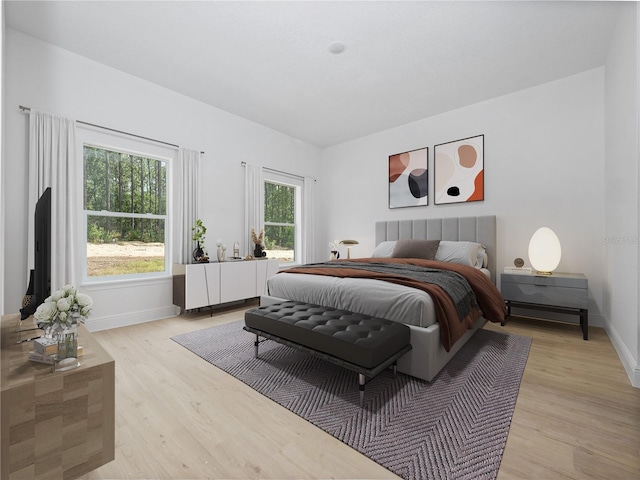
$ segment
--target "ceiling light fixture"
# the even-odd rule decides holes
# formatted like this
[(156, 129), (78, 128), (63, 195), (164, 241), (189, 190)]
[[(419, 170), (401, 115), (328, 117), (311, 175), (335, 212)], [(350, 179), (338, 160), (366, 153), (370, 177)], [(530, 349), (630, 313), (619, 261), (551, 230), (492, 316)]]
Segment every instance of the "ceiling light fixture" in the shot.
[(344, 42), (340, 41), (335, 41), (330, 44), (328, 49), (330, 53), (335, 54), (339, 54), (343, 53), (346, 49), (346, 46)]

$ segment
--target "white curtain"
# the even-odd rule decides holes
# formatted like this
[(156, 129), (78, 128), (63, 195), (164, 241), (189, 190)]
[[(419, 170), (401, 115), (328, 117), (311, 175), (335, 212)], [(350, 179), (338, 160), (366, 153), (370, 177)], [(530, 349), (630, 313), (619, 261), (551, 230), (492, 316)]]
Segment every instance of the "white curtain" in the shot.
[(245, 240), (247, 244), (245, 251), (249, 254), (253, 254), (253, 243), (251, 239), (251, 229), (254, 228), (257, 235), (259, 235), (260, 230), (264, 228), (264, 210), (263, 195), (264, 183), (263, 168), (260, 166), (245, 164)]
[(304, 177), (303, 196), (303, 221), (302, 221), (304, 249), (304, 263), (311, 263), (315, 261), (315, 231), (314, 227), (315, 223), (315, 217), (314, 213), (315, 209), (315, 179), (308, 177)]
[(198, 202), (199, 168), (200, 152), (195, 150), (179, 148), (179, 165), (174, 170), (176, 178), (174, 183), (176, 192), (174, 232), (174, 254), (176, 263), (190, 263), (193, 251), (196, 247), (196, 243), (192, 239), (192, 229), (198, 218)]
[[(59, 289), (68, 284), (76, 283), (78, 251), (76, 237), (82, 206), (78, 191), (82, 169), (76, 154), (76, 125), (74, 120), (68, 119), (37, 111), (31, 110), (29, 132), (29, 212), (31, 220), (37, 201), (47, 187), (51, 187), (51, 292)], [(28, 238), (29, 252), (29, 268), (33, 268), (34, 262), (34, 229), (33, 220), (29, 222)]]

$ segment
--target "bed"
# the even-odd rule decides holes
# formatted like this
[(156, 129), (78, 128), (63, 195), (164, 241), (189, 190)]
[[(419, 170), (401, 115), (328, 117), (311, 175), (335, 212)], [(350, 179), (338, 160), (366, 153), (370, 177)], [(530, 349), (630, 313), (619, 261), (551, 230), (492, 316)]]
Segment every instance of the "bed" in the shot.
[[(388, 274), (377, 272), (354, 278), (324, 269), (335, 266), (333, 261), (326, 264), (309, 266), (304, 269), (290, 269), (277, 274), (268, 281), (268, 295), (261, 297), (261, 305), (287, 300), (292, 300), (342, 309), (357, 313), (372, 315), (407, 324), (411, 331), (412, 350), (398, 360), (398, 371), (430, 382), (446, 364), (488, 319), (469, 315), (463, 328), (454, 326), (460, 331), (453, 341), (447, 340), (451, 327), (438, 318), (438, 314), (444, 316), (440, 301), (434, 290), (417, 288), (415, 283), (390, 283), (375, 276)], [(438, 218), (376, 222), (376, 248), (371, 259), (351, 259), (360, 264), (371, 263), (377, 267), (380, 262), (410, 264), (422, 267), (445, 268), (475, 278), (481, 276), (495, 297), (491, 301), (500, 306), (486, 307), (492, 313), (486, 316), (492, 321), (501, 321), (506, 313), (503, 300), (495, 287), (496, 271), (496, 216)], [(388, 259), (400, 240), (403, 246), (421, 244), (405, 240), (440, 240), (435, 260), (411, 259)], [(467, 254), (467, 247), (480, 244), (476, 258), (469, 259), (469, 266), (459, 267), (457, 255), (462, 251)], [(351, 271), (348, 265), (343, 265), (347, 271)]]

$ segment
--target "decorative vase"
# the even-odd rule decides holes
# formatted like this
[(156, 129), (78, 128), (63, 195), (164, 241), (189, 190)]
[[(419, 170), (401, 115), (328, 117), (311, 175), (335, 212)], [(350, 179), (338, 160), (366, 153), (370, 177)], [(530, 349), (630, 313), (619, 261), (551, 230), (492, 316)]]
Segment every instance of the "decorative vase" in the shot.
[(31, 268), (30, 273), (30, 277), (28, 287), (26, 292), (24, 296), (23, 297), (22, 306), (23, 310), (31, 301), (31, 299), (34, 294), (34, 278), (35, 270)]
[(340, 256), (338, 251), (331, 251), (330, 260), (335, 260), (339, 259)]
[(221, 245), (217, 249), (217, 256), (218, 262), (224, 262), (225, 259), (224, 250)]
[(200, 262), (200, 259), (204, 256), (204, 252), (200, 245), (199, 240), (197, 243), (197, 247), (193, 252), (193, 258), (196, 263)]
[(67, 325), (62, 331), (58, 332), (57, 336), (58, 350), (56, 360), (59, 361), (68, 358), (77, 358), (78, 338), (78, 332), (77, 323), (72, 325)]
[(257, 258), (264, 256), (263, 253), (262, 245), (258, 244), (255, 244), (254, 251), (254, 257)]

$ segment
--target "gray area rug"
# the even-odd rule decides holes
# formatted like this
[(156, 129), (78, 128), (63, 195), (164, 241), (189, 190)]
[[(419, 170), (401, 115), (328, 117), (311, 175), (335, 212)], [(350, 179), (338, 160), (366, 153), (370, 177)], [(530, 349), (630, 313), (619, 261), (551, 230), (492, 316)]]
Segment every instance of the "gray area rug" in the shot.
[(242, 330), (243, 320), (173, 337), (174, 341), (360, 452), (399, 476), (408, 479), (492, 479), (497, 476), (531, 342), (529, 338), (480, 329), (430, 384), (400, 373), (394, 378), (390, 369), (366, 383), (364, 408), (360, 408), (357, 374), (272, 341), (261, 342), (259, 359), (254, 358), (254, 335)]

